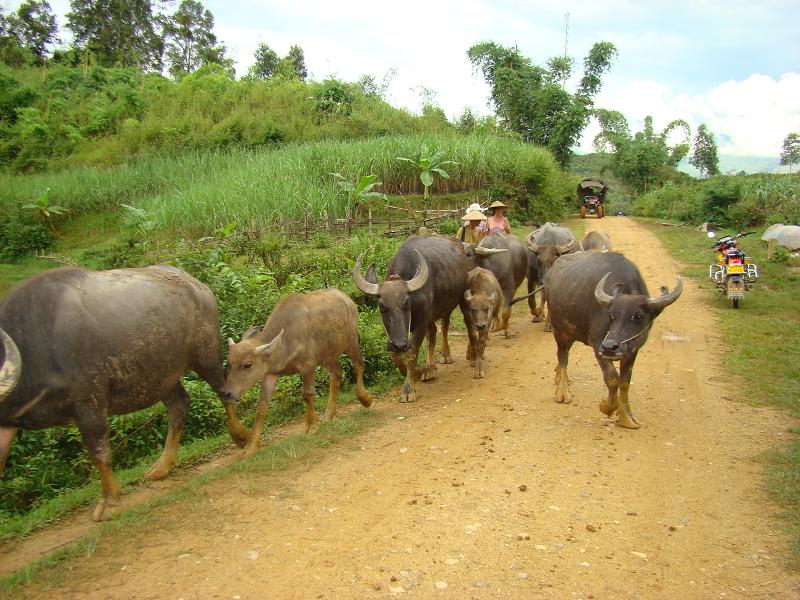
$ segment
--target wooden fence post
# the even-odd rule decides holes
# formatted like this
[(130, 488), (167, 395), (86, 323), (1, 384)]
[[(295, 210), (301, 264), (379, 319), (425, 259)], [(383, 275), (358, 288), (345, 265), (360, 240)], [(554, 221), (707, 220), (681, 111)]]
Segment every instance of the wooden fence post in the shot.
[(373, 222), (372, 211), (371, 207), (369, 208), (368, 209), (368, 231), (370, 236), (372, 236), (373, 232)]
[(768, 260), (772, 260), (775, 254), (777, 243), (777, 238), (773, 238), (768, 241)]
[(304, 239), (307, 243), (309, 236), (309, 215), (308, 211), (304, 211)]
[(325, 209), (323, 212), (323, 218), (325, 230), (328, 231), (330, 230), (330, 226), (327, 209), (326, 211)]

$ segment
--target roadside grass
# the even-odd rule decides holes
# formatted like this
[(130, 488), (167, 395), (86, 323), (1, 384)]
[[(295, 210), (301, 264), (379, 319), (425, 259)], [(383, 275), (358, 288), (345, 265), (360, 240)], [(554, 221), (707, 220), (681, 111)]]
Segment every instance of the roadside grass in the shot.
[[(779, 406), (795, 417), (800, 416), (800, 292), (800, 260), (791, 257), (787, 263), (767, 261), (766, 244), (758, 239), (761, 233), (740, 239), (740, 245), (758, 266), (760, 275), (758, 284), (741, 302), (739, 309), (733, 309), (707, 278), (708, 266), (715, 259), (707, 236), (693, 227), (663, 226), (654, 220), (640, 220), (661, 240), (673, 256), (686, 265), (685, 274), (697, 280), (703, 288), (708, 290), (708, 303), (718, 317), (725, 347), (720, 349), (727, 369), (738, 374), (745, 397), (754, 404)], [(800, 569), (800, 436), (796, 436), (790, 447), (773, 451), (767, 457), (766, 477), (770, 491), (785, 510), (785, 516), (792, 538), (793, 566)], [(800, 434), (800, 428), (791, 428), (791, 433)]]
[(61, 568), (63, 561), (83, 555), (91, 556), (101, 540), (122, 531), (129, 534), (143, 527), (155, 519), (154, 509), (183, 500), (189, 500), (203, 495), (202, 487), (212, 482), (240, 474), (258, 474), (279, 471), (298, 464), (311, 465), (322, 459), (327, 448), (353, 436), (381, 422), (383, 418), (378, 412), (367, 409), (357, 409), (320, 425), (318, 435), (293, 435), (262, 448), (255, 456), (237, 461), (228, 466), (213, 470), (193, 478), (177, 489), (146, 503), (133, 507), (114, 520), (98, 524), (80, 538), (41, 560), (27, 566), (12, 575), (0, 578), (0, 592), (9, 595), (28, 585), (54, 586), (64, 582), (69, 576), (69, 570)]
[[(23, 515), (0, 520), (0, 540), (7, 544), (19, 539), (36, 530), (69, 517), (77, 510), (88, 510), (89, 506), (96, 502), (100, 494), (100, 483), (95, 474), (91, 483), (66, 492), (46, 501), (42, 505)], [(233, 445), (228, 432), (183, 444), (179, 447), (178, 456), (180, 467), (185, 468), (208, 460)], [(265, 431), (296, 420), (304, 413), (304, 403), (296, 398), (287, 398), (280, 402), (274, 402), (266, 420)], [(144, 481), (144, 474), (160, 455), (162, 449), (158, 447), (134, 467), (115, 471), (124, 494)], [(369, 391), (374, 396), (382, 394), (399, 384), (401, 380), (398, 374), (381, 378), (369, 386)], [(338, 406), (357, 403), (354, 392), (354, 386), (347, 381), (340, 391)], [(257, 400), (257, 391), (252, 389), (244, 403), (251, 405), (246, 411), (238, 410), (245, 423), (249, 425), (253, 415), (252, 404)], [(323, 388), (315, 400), (315, 406), (318, 413), (323, 412), (327, 403), (327, 388)]]

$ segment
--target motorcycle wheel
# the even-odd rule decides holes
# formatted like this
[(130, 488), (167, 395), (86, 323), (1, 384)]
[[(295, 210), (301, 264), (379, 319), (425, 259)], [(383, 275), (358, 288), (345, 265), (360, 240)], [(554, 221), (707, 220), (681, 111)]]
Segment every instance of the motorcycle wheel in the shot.
[(604, 217), (604, 207), (601, 205), (599, 205), (596, 209), (597, 218), (599, 219)]
[(739, 298), (731, 298), (732, 306), (734, 309), (738, 309), (739, 307)]
[(586, 217), (586, 208), (585, 206), (581, 206), (580, 209), (580, 216), (582, 219)]

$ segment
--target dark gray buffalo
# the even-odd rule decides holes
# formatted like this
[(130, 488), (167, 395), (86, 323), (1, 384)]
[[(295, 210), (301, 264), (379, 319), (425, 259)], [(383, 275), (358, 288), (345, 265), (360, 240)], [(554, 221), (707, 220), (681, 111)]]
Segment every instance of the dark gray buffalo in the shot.
[(239, 343), (228, 340), (228, 354), (229, 372), (222, 394), (227, 400), (236, 400), (261, 380), (260, 397), (254, 425), (245, 448), (245, 457), (258, 451), (264, 421), (278, 377), (298, 373), (302, 375), (302, 393), (306, 406), (305, 418), (306, 432), (316, 432), (318, 420), (314, 410), (316, 365), (324, 366), (329, 374), (329, 396), (323, 422), (335, 416), (337, 398), (342, 379), (340, 356), (345, 353), (352, 362), (356, 378), (356, 395), (362, 406), (369, 407), (373, 401), (363, 384), (364, 365), (359, 344), (357, 309), (353, 301), (337, 289), (322, 289), (305, 294), (295, 293), (283, 297), (273, 310), (263, 327), (253, 327), (244, 333)]
[(469, 268), (480, 267), (490, 270), (495, 276), (503, 292), (503, 302), (499, 322), (496, 327), (495, 331), (502, 331), (507, 338), (513, 336), (508, 327), (511, 311), (511, 303), (517, 289), (526, 275), (527, 267), (527, 254), (524, 244), (515, 237), (501, 232), (497, 232), (484, 238), (477, 247), (470, 244), (465, 245), (465, 251), (469, 260)]
[[(677, 300), (683, 290), (680, 276), (672, 293), (662, 287), (660, 297), (649, 297), (645, 283), (636, 266), (619, 253), (587, 252), (560, 258), (547, 275), (545, 283), (548, 293), (548, 305), (554, 335), (557, 345), (556, 402), (570, 402), (569, 383), (567, 375), (568, 353), (574, 342), (579, 341), (591, 347), (601, 368), (608, 391), (608, 398), (600, 403), (599, 409), (609, 417), (619, 411), (618, 426), (637, 429), (640, 425), (630, 407), (628, 395), (633, 367), (638, 352), (644, 344), (653, 321), (668, 306)], [(612, 362), (618, 359), (620, 363), (619, 375)]]
[(601, 251), (611, 251), (613, 248), (609, 237), (605, 232), (597, 230), (586, 232), (579, 244), (582, 251), (596, 250)]
[[(579, 248), (577, 240), (568, 228), (550, 222), (546, 223), (529, 234), (526, 239), (528, 252), (527, 259), (527, 276), (528, 294), (544, 282), (548, 271), (559, 257), (563, 255), (578, 252)], [(541, 304), (537, 305), (536, 294), (527, 299), (534, 322), (545, 321), (545, 331), (550, 331), (550, 324), (545, 314), (545, 305), (547, 297), (547, 291), (546, 286), (541, 296)]]
[[(429, 380), (435, 377), (436, 364), (434, 358), (437, 320), (442, 320), (442, 363), (452, 363), (447, 337), (451, 313), (457, 305), (463, 312), (471, 346), (475, 345), (474, 329), (464, 295), (467, 288), (468, 261), (461, 243), (454, 239), (436, 236), (426, 237), (414, 236), (403, 242), (388, 266), (386, 279), (378, 284), (374, 266), (370, 265), (365, 278), (361, 273), (361, 255), (356, 261), (353, 272), (356, 286), (365, 294), (378, 297), (378, 305), (388, 337), (387, 349), (391, 354), (394, 363), (405, 377), (400, 402), (411, 402), (416, 400), (414, 385), (415, 379)], [(419, 371), (416, 366), (419, 349), (426, 335), (428, 339), (427, 368)]]
[[(214, 295), (207, 287), (174, 266), (92, 272), (77, 268), (60, 268), (29, 279), (14, 289), (0, 306), (0, 325), (18, 345), (22, 368), (16, 388), (0, 401), (0, 475), (17, 429), (37, 429), (76, 424), (92, 462), (101, 474), (102, 496), (92, 515), (97, 521), (120, 511), (121, 490), (114, 473), (106, 419), (112, 415), (130, 413), (163, 401), (169, 414), (169, 427), (163, 454), (145, 476), (153, 480), (165, 477), (177, 462), (176, 452), (191, 400), (181, 384), (181, 375), (192, 369), (219, 393), (225, 380), (220, 357), (218, 312)], [(232, 435), (242, 444), (245, 431), (230, 405), (226, 405)]]

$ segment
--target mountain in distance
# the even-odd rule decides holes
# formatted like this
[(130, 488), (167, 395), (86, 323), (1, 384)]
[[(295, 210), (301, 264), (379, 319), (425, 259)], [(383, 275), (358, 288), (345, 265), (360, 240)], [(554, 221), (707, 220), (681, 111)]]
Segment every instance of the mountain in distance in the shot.
[[(743, 172), (747, 174), (758, 173), (779, 173), (788, 172), (788, 167), (780, 165), (780, 160), (778, 156), (744, 156), (719, 154), (719, 165), (721, 173), (729, 175)], [(700, 175), (699, 171), (689, 164), (687, 156), (678, 165), (678, 170), (698, 178)]]

